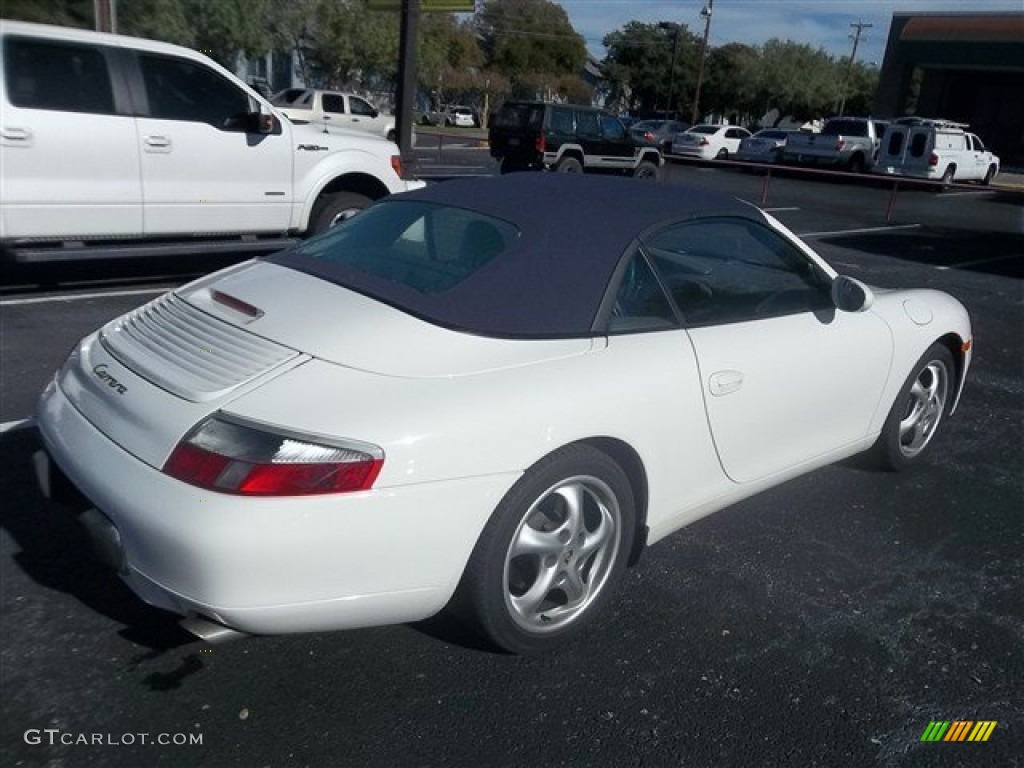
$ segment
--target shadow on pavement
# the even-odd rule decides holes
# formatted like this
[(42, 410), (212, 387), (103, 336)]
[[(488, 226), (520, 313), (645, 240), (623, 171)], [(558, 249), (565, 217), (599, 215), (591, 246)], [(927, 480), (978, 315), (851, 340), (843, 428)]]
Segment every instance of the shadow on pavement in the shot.
[(0, 512), (0, 525), (12, 538), (17, 549), (11, 558), (29, 578), (42, 586), (69, 594), (93, 610), (125, 626), (120, 633), (125, 639), (151, 649), (155, 654), (197, 641), (177, 625), (178, 616), (145, 605), (120, 580), (115, 573), (93, 559), (91, 544), (85, 531), (71, 511), (46, 500), (37, 488), (31, 458), (38, 445), (38, 437), (34, 428), (0, 434), (0, 464), (6, 468), (0, 483), (0, 495), (5, 501)]
[(819, 241), (832, 245), (918, 263), (929, 264), (942, 268), (972, 271), (1020, 279), (1024, 279), (1024, 235), (998, 232), (983, 232), (953, 229), (922, 228), (921, 229), (883, 232), (830, 237), (822, 237)]

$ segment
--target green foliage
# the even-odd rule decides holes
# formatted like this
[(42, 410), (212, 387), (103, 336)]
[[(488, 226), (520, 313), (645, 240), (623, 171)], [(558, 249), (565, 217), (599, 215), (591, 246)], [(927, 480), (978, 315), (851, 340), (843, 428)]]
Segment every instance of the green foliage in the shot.
[(0, 16), (7, 19), (91, 29), (94, 28), (94, 15), (93, 0), (1, 0), (0, 5)]
[(586, 61), (586, 50), (583, 38), (575, 32), (564, 9), (549, 0), (485, 0), (479, 6), (476, 19), (487, 67), (508, 79), (515, 95), (532, 96), (550, 89), (564, 76), (578, 76)]
[[(695, 85), (697, 57), (701, 40), (684, 26), (672, 24), (647, 24), (631, 20), (623, 28), (606, 35), (603, 42), (608, 52), (604, 61), (605, 72), (612, 84), (612, 90), (621, 106), (636, 111), (653, 113), (668, 109), (670, 87), (672, 91), (672, 108), (678, 112), (683, 105), (689, 105)], [(675, 53), (675, 67), (673, 75), (673, 53)]]

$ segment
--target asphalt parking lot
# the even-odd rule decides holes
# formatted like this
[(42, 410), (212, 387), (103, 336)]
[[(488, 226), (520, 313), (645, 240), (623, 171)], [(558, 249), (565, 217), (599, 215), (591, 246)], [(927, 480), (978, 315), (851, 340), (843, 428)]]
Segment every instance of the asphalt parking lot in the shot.
[[(31, 477), (32, 429), (14, 425), (29, 414), (36, 394), (77, 338), (199, 267), (136, 266), (128, 277), (105, 264), (46, 276), (47, 287), (6, 287), (0, 300), (3, 352), (0, 391), (2, 509), (0, 513), (0, 683), (0, 765), (415, 766), (1012, 766), (1024, 763), (1024, 264), (1024, 222), (1020, 197), (975, 189), (900, 194), (891, 210), (885, 187), (786, 177), (772, 180), (765, 205), (840, 270), (880, 287), (933, 287), (955, 294), (973, 314), (976, 356), (961, 407), (946, 424), (931, 465), (913, 474), (878, 474), (851, 463), (819, 470), (705, 519), (652, 547), (625, 579), (611, 608), (586, 636), (549, 655), (517, 657), (487, 652), (445, 622), (285, 637), (254, 638), (208, 647), (178, 630), (174, 618), (140, 605), (114, 577), (86, 558), (87, 542), (73, 519), (41, 498)], [(666, 194), (678, 183), (699, 183), (759, 201), (764, 193), (762, 177), (707, 167), (673, 165), (666, 174)], [(934, 721), (996, 721), (985, 743), (922, 743), (923, 731)]]

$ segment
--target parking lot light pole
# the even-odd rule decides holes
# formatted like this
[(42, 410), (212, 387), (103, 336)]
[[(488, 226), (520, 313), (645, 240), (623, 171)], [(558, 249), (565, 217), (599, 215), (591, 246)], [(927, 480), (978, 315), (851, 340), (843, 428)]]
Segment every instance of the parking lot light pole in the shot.
[(708, 0), (708, 4), (701, 9), (700, 16), (704, 19), (705, 25), (704, 32), (698, 60), (698, 68), (696, 84), (691, 117), (691, 124), (697, 124), (699, 116), (699, 104), (708, 42), (713, 11), (713, 6), (714, 0)]

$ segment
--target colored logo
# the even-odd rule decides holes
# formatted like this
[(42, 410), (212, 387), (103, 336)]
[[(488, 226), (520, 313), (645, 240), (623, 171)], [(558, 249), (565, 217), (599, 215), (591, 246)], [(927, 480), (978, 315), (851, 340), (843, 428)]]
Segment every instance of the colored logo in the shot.
[(931, 721), (920, 738), (921, 742), (936, 742), (940, 741), (953, 742), (979, 742), (988, 741), (998, 721)]

